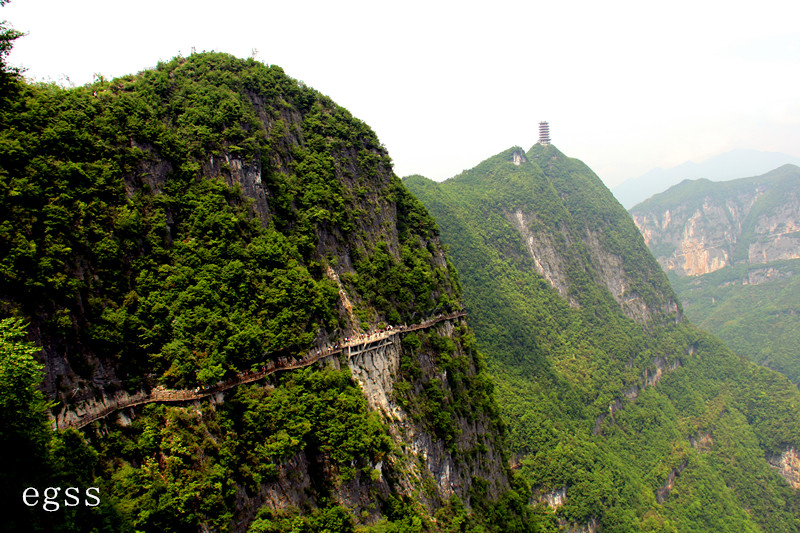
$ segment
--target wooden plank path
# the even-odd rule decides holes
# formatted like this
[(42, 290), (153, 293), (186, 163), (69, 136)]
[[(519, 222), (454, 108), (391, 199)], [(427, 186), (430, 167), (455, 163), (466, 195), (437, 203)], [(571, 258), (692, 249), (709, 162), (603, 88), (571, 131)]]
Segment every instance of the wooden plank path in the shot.
[(270, 361), (263, 366), (261, 371), (253, 372), (241, 372), (234, 378), (219, 382), (207, 388), (183, 389), (167, 389), (159, 386), (146, 393), (142, 392), (126, 397), (123, 401), (106, 407), (97, 412), (74, 421), (65, 422), (59, 426), (57, 418), (53, 422), (54, 429), (64, 429), (68, 427), (79, 429), (98, 419), (103, 418), (119, 410), (150, 403), (179, 402), (199, 400), (227, 390), (240, 385), (257, 381), (275, 372), (303, 368), (311, 365), (324, 358), (337, 354), (343, 353), (349, 358), (358, 354), (392, 344), (394, 335), (428, 328), (440, 322), (466, 316), (464, 310), (444, 315), (439, 315), (417, 324), (388, 328), (382, 331), (369, 334), (361, 334), (342, 342), (309, 352), (308, 356), (298, 360), (285, 358), (281, 358), (276, 361)]

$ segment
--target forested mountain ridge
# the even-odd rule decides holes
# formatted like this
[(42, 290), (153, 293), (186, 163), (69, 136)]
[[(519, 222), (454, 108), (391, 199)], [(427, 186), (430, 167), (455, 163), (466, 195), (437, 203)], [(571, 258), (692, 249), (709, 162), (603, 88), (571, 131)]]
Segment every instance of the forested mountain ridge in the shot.
[(800, 531), (800, 494), (770, 466), (778, 458), (789, 464), (800, 442), (800, 397), (796, 388), (776, 373), (749, 364), (682, 318), (678, 300), (629, 216), (584, 164), (561, 154), (554, 146), (536, 145), (526, 153), (514, 147), (441, 184), (414, 175), (403, 180), (434, 215), (460, 277), (470, 321), (498, 384), (499, 404), (509, 424), (509, 442), (517, 469), (533, 487), (533, 499), (554, 511), (547, 528), (590, 531)]
[[(2, 322), (3, 440), (11, 458), (2, 471), (2, 498), (18, 504), (4, 519), (3, 528), (48, 531), (197, 531), (352, 530), (357, 523), (382, 530), (448, 528), (450, 523), (495, 528), (513, 523), (524, 515), (524, 500), (510, 485), (493, 391), (464, 318), (438, 317), (461, 309), (458, 279), (445, 257), (433, 219), (392, 172), (391, 161), (372, 130), (328, 98), (286, 76), (280, 68), (215, 52), (176, 58), (139, 74), (72, 89), (26, 83), (17, 78), (3, 91), (0, 112), (0, 308), (7, 319)], [(216, 383), (334, 348), (354, 338), (365, 339), (353, 353), (328, 355), (309, 368), (273, 373), (264, 381), (233, 387), (199, 401), (170, 404), (156, 402), (112, 414), (81, 429), (52, 432), (45, 413), (81, 415), (88, 406), (161, 388), (216, 390)], [(20, 505), (24, 487), (98, 486), (100, 506), (61, 508), (57, 514)], [(365, 336), (390, 327), (433, 319), (430, 326), (370, 344)], [(36, 350), (44, 368), (44, 396), (36, 394)]]
[(797, 274), (800, 260), (800, 167), (785, 165), (763, 175), (724, 182), (713, 182), (706, 180), (686, 181), (634, 207), (631, 213), (651, 249), (667, 272), (693, 321), (721, 338), (730, 346), (749, 359), (784, 373), (795, 383), (800, 382), (800, 322), (797, 305), (800, 294), (800, 279)]
[(638, 177), (629, 179), (612, 188), (614, 194), (626, 209), (630, 209), (652, 197), (685, 180), (693, 180), (704, 178), (717, 182), (732, 180), (745, 176), (759, 175), (786, 164), (800, 165), (800, 158), (778, 152), (766, 152), (749, 149), (736, 149), (710, 158), (698, 163), (690, 161), (669, 169), (655, 168)]

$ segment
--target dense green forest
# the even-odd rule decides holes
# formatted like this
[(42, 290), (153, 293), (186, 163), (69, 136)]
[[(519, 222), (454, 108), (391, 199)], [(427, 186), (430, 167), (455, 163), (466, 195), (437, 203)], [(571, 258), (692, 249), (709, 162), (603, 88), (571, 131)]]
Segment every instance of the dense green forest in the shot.
[[(800, 276), (794, 273), (800, 272), (800, 260), (771, 262), (767, 265), (737, 265), (695, 278), (682, 277), (670, 273), (670, 278), (684, 305), (688, 317), (700, 327), (716, 335), (735, 351), (758, 363), (784, 374), (795, 384), (800, 383), (800, 319), (796, 305), (800, 299)], [(768, 269), (772, 271), (774, 279), (755, 284), (748, 283), (750, 271), (758, 275)]]
[(391, 161), (372, 130), (322, 94), (285, 75), (281, 68), (213, 52), (172, 59), (138, 74), (69, 89), (50, 84), (31, 84), (6, 68), (0, 110), (0, 303), (2, 313), (0, 438), (11, 459), (1, 468), (3, 501), (13, 502), (1, 525), (7, 531), (338, 531), (523, 530), (528, 514), (525, 483), (510, 476), (493, 389), (467, 324), (452, 321), (408, 335), (374, 357), (398, 358), (397, 387), (386, 391), (392, 412), (371, 407), (346, 358), (331, 357), (314, 367), (277, 374), (202, 401), (146, 405), (110, 415), (79, 430), (52, 431), (47, 415), (87, 409), (110, 396), (162, 387), (193, 390), (261, 367), (270, 360), (294, 360), (325, 345), (402, 323), (411, 324), (461, 308), (459, 281), (444, 254), (433, 219), (392, 172)]
[(583, 524), (604, 531), (800, 531), (800, 495), (775, 472), (766, 459), (800, 442), (800, 394), (783, 376), (748, 363), (683, 319), (676, 297), (628, 215), (585, 165), (560, 153), (554, 146), (534, 145), (520, 166), (513, 163), (519, 148), (510, 149), (445, 182), (436, 183), (416, 175), (403, 180), (435, 216), (460, 276), (469, 317), (497, 384), (499, 404), (509, 427), (509, 443), (514, 463), (544, 507), (547, 498), (562, 490), (563, 500), (551, 515), (550, 530)]
[[(25, 316), (34, 317), (44, 339), (55, 338), (115, 364), (128, 386), (138, 386), (138, 375), (156, 375), (164, 384), (189, 386), (215, 381), (227, 373), (247, 369), (281, 353), (298, 353), (311, 347), (317, 331), (347, 327), (336, 314), (338, 287), (324, 275), (324, 265), (341, 259), (320, 240), (326, 230), (354, 243), (346, 260), (355, 263), (355, 272), (345, 278), (385, 320), (395, 323), (446, 308), (453, 293), (447, 271), (434, 264), (426, 239), (434, 236), (433, 223), (390, 173), (390, 163), (373, 132), (325, 97), (292, 81), (278, 68), (215, 54), (177, 59), (142, 74), (75, 89), (19, 84), (3, 115), (4, 177), (1, 293), (8, 306)], [(387, 254), (385, 229), (367, 235), (365, 208), (397, 203), (399, 253)], [(242, 188), (257, 186), (265, 207), (253, 210)], [(258, 172), (257, 184), (237, 179), (236, 169), (244, 164)], [(69, 361), (76, 373), (88, 378), (91, 369)], [(359, 311), (367, 324), (373, 318), (365, 308)], [(302, 132), (303, 144), (289, 143)]]

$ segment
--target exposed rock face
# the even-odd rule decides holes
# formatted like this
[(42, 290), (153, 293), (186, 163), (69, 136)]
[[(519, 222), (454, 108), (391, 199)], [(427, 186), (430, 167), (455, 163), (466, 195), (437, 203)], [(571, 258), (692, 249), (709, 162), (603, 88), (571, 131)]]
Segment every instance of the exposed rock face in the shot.
[[(532, 232), (529, 228), (532, 217), (523, 213), (522, 209), (517, 209), (509, 219), (524, 239), (529, 253), (539, 274), (543, 276), (558, 292), (562, 297), (567, 298), (568, 282), (566, 275), (566, 268), (562, 257), (558, 251), (556, 244), (550, 236), (543, 232)], [(570, 300), (571, 305), (577, 305), (576, 301)]]
[(625, 272), (625, 267), (622, 257), (611, 252), (601, 244), (597, 233), (587, 227), (585, 237), (583, 241), (590, 254), (599, 277), (598, 281), (608, 289), (626, 316), (640, 323), (645, 323), (655, 315), (669, 315), (674, 313), (679, 316), (678, 302), (666, 295), (662, 295), (660, 306), (656, 305), (651, 308), (645, 301), (632, 287), (632, 281)]
[(655, 496), (658, 503), (663, 503), (668, 498), (676, 479), (686, 467), (689, 461), (685, 460), (677, 467), (672, 469), (668, 475), (665, 481), (656, 491)]
[(250, 495), (243, 489), (238, 490), (236, 496), (236, 507), (241, 510), (234, 531), (239, 532), (245, 532), (254, 519), (257, 511), (261, 505), (265, 505), (272, 509), (281, 509), (300, 508), (307, 500), (307, 494), (312, 490), (308, 459), (301, 453), (284, 461), (280, 466), (276, 480), (262, 485), (257, 495)]
[[(397, 402), (394, 392), (394, 385), (400, 374), (400, 365), (403, 349), (399, 336), (395, 336), (392, 344), (348, 358), (348, 366), (354, 378), (362, 386), (370, 408), (381, 413), (391, 434), (397, 442), (406, 443), (403, 460), (391, 465), (403, 473), (399, 483), (409, 492), (418, 486), (421, 478), (431, 476), (437, 487), (438, 497), (448, 498), (455, 493), (463, 501), (469, 501), (469, 490), (475, 477), (481, 478), (489, 482), (488, 493), (494, 500), (508, 485), (504, 464), (500, 451), (491, 442), (490, 421), (480, 416), (472, 420), (459, 417), (457, 423), (460, 432), (454, 443), (450, 446), (425, 429), (423, 421), (416, 419)], [(420, 384), (438, 378), (447, 381), (431, 354), (423, 352), (417, 356), (422, 372)], [(447, 320), (436, 327), (435, 332), (443, 337), (454, 338), (455, 323)], [(485, 450), (484, 455), (477, 461), (467, 458), (465, 452), (477, 448)], [(420, 495), (421, 500), (435, 507), (437, 503), (428, 496)], [(424, 465), (424, 472), (408, 466), (417, 464)], [(463, 355), (459, 346), (457, 354)]]
[[(369, 521), (380, 518), (375, 503), (376, 497), (385, 498), (394, 493), (411, 496), (432, 511), (440, 507), (453, 494), (468, 503), (475, 478), (483, 479), (488, 483), (487, 492), (490, 498), (496, 498), (508, 485), (505, 463), (500, 450), (493, 443), (491, 421), (481, 414), (469, 420), (459, 416), (457, 423), (460, 433), (450, 445), (426, 430), (424, 422), (400, 404), (393, 389), (401, 378), (401, 361), (404, 356), (416, 357), (422, 374), (416, 381), (420, 386), (442, 376), (442, 370), (437, 366), (434, 355), (423, 350), (414, 355), (405, 353), (399, 334), (389, 342), (373, 345), (348, 358), (346, 363), (334, 355), (326, 358), (319, 363), (338, 367), (345, 363), (364, 392), (369, 408), (380, 413), (389, 432), (396, 444), (395, 451), (371, 467), (376, 475), (370, 479), (360, 476), (336, 488), (331, 495), (338, 503), (354, 509), (372, 509)], [(283, 510), (308, 506), (308, 493), (313, 491), (314, 477), (321, 474), (312, 472), (319, 459), (300, 453), (279, 463), (277, 479), (263, 484), (255, 495), (241, 489), (237, 493), (238, 524), (250, 524), (258, 508), (264, 505), (272, 509)], [(456, 355), (464, 355), (455, 334), (457, 322), (448, 320), (427, 331), (449, 338), (458, 346)], [(467, 453), (479, 447), (485, 451), (477, 459), (474, 453)], [(321, 472), (325, 476), (331, 476), (332, 472)], [(322, 469), (327, 469), (323, 460)]]
[(566, 486), (543, 493), (534, 493), (530, 499), (530, 504), (544, 503), (551, 509), (555, 511), (564, 505), (566, 498), (567, 486)]
[[(88, 399), (87, 401), (77, 404), (69, 409), (63, 409), (56, 413), (52, 413), (52, 423), (54, 428), (63, 428), (73, 424), (84, 418), (93, 418), (106, 412), (142, 401), (146, 400), (150, 396), (148, 392), (141, 390), (131, 394), (123, 390), (119, 390), (114, 393), (107, 394), (103, 392), (100, 396)], [(117, 417), (118, 415), (112, 413), (112, 417)]]
[[(377, 496), (384, 498), (392, 494), (413, 495), (433, 513), (453, 494), (469, 504), (475, 478), (485, 480), (489, 498), (495, 499), (509, 486), (505, 459), (495, 440), (497, 430), (487, 413), (474, 413), (470, 418), (458, 415), (454, 421), (458, 433), (453, 442), (446, 442), (425, 428), (425, 421), (400, 404), (394, 391), (395, 385), (401, 378), (401, 359), (405, 356), (415, 357), (422, 373), (413, 383), (419, 390), (437, 378), (447, 384), (447, 371), (443, 371), (436, 362), (436, 355), (425, 350), (406, 354), (399, 334), (377, 342), (363, 344), (343, 362), (344, 353), (322, 357), (316, 364), (339, 368), (345, 363), (363, 391), (369, 408), (380, 413), (396, 446), (394, 452), (371, 467), (376, 474), (370, 479), (360, 476), (338, 486), (331, 496), (340, 504), (356, 509), (372, 509), (369, 520), (379, 519), (379, 511), (373, 504)], [(274, 479), (261, 485), (256, 493), (250, 493), (239, 486), (236, 496), (237, 520), (233, 531), (244, 531), (261, 506), (283, 511), (306, 506), (319, 476), (335, 477), (333, 467), (322, 458), (300, 453), (276, 463), (277, 471)], [(106, 415), (107, 422), (128, 426), (135, 414), (131, 407), (151, 400), (154, 393), (142, 391), (132, 394), (120, 390), (92, 401), (88, 401), (55, 415), (54, 425), (63, 426), (78, 418), (98, 413)], [(454, 357), (468, 357), (458, 338), (457, 329), (466, 326), (462, 319), (445, 319), (424, 331), (453, 341), (457, 347)], [(209, 398), (216, 405), (225, 402), (225, 392), (217, 392)], [(181, 404), (180, 391), (159, 390), (169, 402), (171, 391)], [(478, 371), (473, 360), (468, 371), (471, 375)], [(435, 490), (424, 489), (432, 480)], [(445, 396), (453, 392), (445, 388)], [(193, 405), (201, 406), (196, 399)]]
[(517, 166), (518, 166), (528, 161), (527, 158), (524, 153), (521, 149), (514, 151), (512, 155), (512, 162)]
[(608, 413), (603, 413), (596, 418), (593, 433), (595, 435), (601, 433), (603, 423), (609, 415), (613, 423), (615, 413), (623, 407), (624, 399), (628, 401), (633, 401), (637, 399), (642, 390), (657, 385), (658, 383), (665, 374), (683, 365), (680, 358), (669, 359), (660, 356), (652, 358), (652, 368), (645, 369), (640, 378), (639, 383), (634, 383), (622, 391), (621, 395), (609, 403)]
[[(597, 281), (606, 287), (628, 317), (643, 324), (655, 315), (667, 315), (679, 312), (677, 302), (671, 298), (664, 298), (659, 309), (651, 309), (644, 300), (632, 287), (632, 283), (626, 273), (623, 259), (602, 245), (598, 233), (587, 227), (581, 241), (591, 259)], [(569, 286), (567, 261), (564, 256), (564, 248), (571, 240), (568, 234), (564, 233), (557, 236), (563, 238), (563, 242), (556, 242), (556, 235), (531, 229), (536, 226), (530, 223), (537, 217), (525, 213), (519, 208), (512, 213), (508, 213), (506, 217), (514, 226), (523, 238), (528, 252), (538, 273), (554, 287), (561, 297), (565, 298), (574, 308), (579, 306), (577, 300), (569, 295)]]
[(404, 415), (400, 406), (394, 402), (392, 395), (393, 385), (398, 375), (399, 370), (401, 349), (399, 340), (395, 336), (392, 344), (373, 350), (362, 352), (348, 359), (348, 366), (355, 379), (361, 386), (367, 399), (370, 409), (383, 412), (385, 418), (395, 417), (401, 420)]
[(770, 458), (770, 463), (777, 469), (780, 474), (787, 482), (792, 487), (800, 490), (800, 452), (795, 446), (787, 448), (781, 455)]
[[(83, 246), (63, 249), (71, 253), (66, 274), (78, 289), (43, 311), (15, 293), (4, 302), (36, 315), (30, 333), (43, 348), (46, 395), (60, 406), (53, 416), (58, 427), (91, 417), (107, 416), (106, 423), (130, 424), (135, 407), (146, 401), (220, 402), (224, 397), (153, 399), (157, 382), (191, 391), (193, 384), (203, 383), (200, 340), (175, 334), (182, 326), (164, 330), (158, 340), (146, 345), (117, 322), (108, 326), (120, 335), (116, 346), (93, 330), (104, 311), (123, 308), (126, 294), (153, 294), (168, 284), (153, 282), (153, 291), (139, 282), (139, 274), (153, 265), (175, 267), (172, 253), (180, 242), (194, 246), (194, 237), (184, 237), (207, 215), (181, 201), (159, 203), (165, 198), (175, 198), (209, 179), (234, 215), (209, 230), (201, 241), (222, 264), (246, 255), (268, 272), (260, 283), (242, 283), (243, 300), (203, 315), (195, 331), (219, 331), (218, 317), (231, 318), (232, 330), (282, 317), (292, 299), (309, 315), (291, 314), (247, 339), (248, 347), (226, 344), (226, 355), (214, 360), (214, 375), (245, 374), (264, 360), (293, 359), (300, 350), (318, 348), (384, 324), (421, 319), (459, 307), (460, 296), (433, 221), (393, 173), (389, 156), (373, 131), (327, 98), (285, 76), (279, 68), (203, 54), (159, 66), (168, 86), (153, 107), (160, 111), (140, 121), (160, 127), (133, 127), (96, 139), (98, 150), (82, 149), (80, 164), (107, 163), (108, 153), (130, 148), (136, 153), (119, 166), (111, 165), (101, 182), (115, 192), (102, 200), (109, 219), (95, 232), (131, 245), (106, 254), (121, 263), (107, 269)], [(352, 507), (380, 506), (381, 496), (418, 497), (433, 510), (455, 494), (468, 503), (475, 478), (486, 480), (487, 497), (494, 498), (508, 486), (496, 412), (471, 404), (471, 392), (436, 363), (437, 354), (419, 352), (419, 372), (411, 386), (419, 389), (433, 383), (444, 398), (442, 405), (462, 386), (453, 426), (435, 432), (419, 412), (399, 407), (393, 391), (403, 355), (399, 338), (347, 361), (352, 375), (362, 386), (370, 406), (384, 417), (398, 451), (361, 469), (352, 482), (338, 480), (329, 460), (315, 450), (276, 459), (277, 475), (255, 491), (237, 493), (236, 511), (244, 518), (235, 527), (244, 529), (259, 506), (308, 509), (321, 504), (320, 493)], [(179, 94), (196, 92), (193, 84), (209, 71), (224, 72), (224, 81), (199, 80), (205, 86), (225, 86), (232, 110), (207, 139), (183, 143), (190, 136), (174, 129), (197, 110)], [(175, 338), (187, 349), (174, 357), (187, 367), (182, 377), (174, 378), (156, 355)], [(363, 286), (367, 280), (385, 288), (389, 281), (411, 286), (402, 303)], [(126, 116), (119, 98), (96, 99), (97, 115)], [(220, 227), (240, 224), (235, 254), (221, 251), (229, 241)], [(133, 99), (141, 88), (148, 95), (153, 79), (146, 73), (127, 89)], [(449, 322), (434, 329), (449, 344), (458, 328)], [(147, 213), (145, 223), (122, 227), (128, 212)], [(214, 286), (206, 301), (224, 300), (233, 289)], [(474, 377), (478, 364), (457, 339), (458, 356), (468, 360)], [(197, 257), (183, 272), (196, 272), (208, 256)], [(431, 278), (422, 295), (413, 292), (421, 278)], [(50, 326), (53, 310), (65, 311), (57, 327)], [(388, 267), (396, 266), (414, 273), (403, 277)], [(522, 150), (513, 157), (518, 165), (526, 161)], [(119, 290), (106, 287), (122, 278)], [(209, 221), (222, 203), (208, 210)], [(177, 323), (158, 316), (152, 322)], [(251, 254), (253, 241), (264, 247)], [(64, 235), (76, 232), (65, 222)], [(266, 295), (273, 286), (278, 298)]]
[(789, 164), (763, 176), (720, 183), (713, 183), (706, 180), (686, 181), (664, 193), (633, 207), (631, 214), (645, 241), (664, 269), (688, 276), (697, 276), (713, 272), (729, 265), (742, 262), (760, 264), (782, 259), (794, 259), (800, 257), (800, 168)]
[[(567, 485), (563, 487), (546, 492), (535, 491), (528, 502), (532, 505), (544, 503), (554, 512), (563, 506), (567, 501)], [(593, 518), (585, 523), (571, 523), (562, 518), (558, 518), (558, 523), (559, 531), (564, 531), (568, 533), (596, 533), (599, 529), (599, 521)]]
[(597, 519), (592, 519), (586, 523), (580, 524), (574, 524), (569, 526), (563, 520), (559, 522), (559, 528), (567, 533), (597, 533), (600, 529), (600, 525)]
[(763, 235), (765, 239), (750, 244), (748, 250), (748, 259), (750, 263), (764, 263), (784, 259), (794, 259), (800, 257), (800, 205), (797, 195), (794, 195), (770, 215), (766, 215), (759, 218), (755, 229), (756, 235)]
[(712, 433), (713, 432), (709, 430), (698, 434), (689, 438), (690, 443), (694, 449), (702, 453), (707, 453), (711, 448), (714, 443)]

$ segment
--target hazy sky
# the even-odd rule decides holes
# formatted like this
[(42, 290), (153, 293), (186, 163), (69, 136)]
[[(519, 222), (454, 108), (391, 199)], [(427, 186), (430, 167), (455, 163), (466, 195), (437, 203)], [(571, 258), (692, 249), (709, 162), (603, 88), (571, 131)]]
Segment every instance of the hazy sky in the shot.
[(17, 41), (9, 62), (27, 69), (28, 78), (86, 84), (96, 72), (108, 78), (131, 73), (192, 50), (213, 50), (256, 59), (283, 67), (287, 74), (326, 94), (371, 126), (390, 151), (398, 176), (418, 173), (441, 181), (514, 144), (528, 148), (538, 140), (538, 121), (549, 120), (553, 142), (562, 152), (587, 162), (610, 187), (656, 167), (671, 167), (688, 160), (698, 161), (738, 147), (800, 155), (800, 4), (797, 0), (644, 2), (640, 1), (411, 1), (216, 1), (12, 0), (0, 13), (14, 28), (29, 34)]

